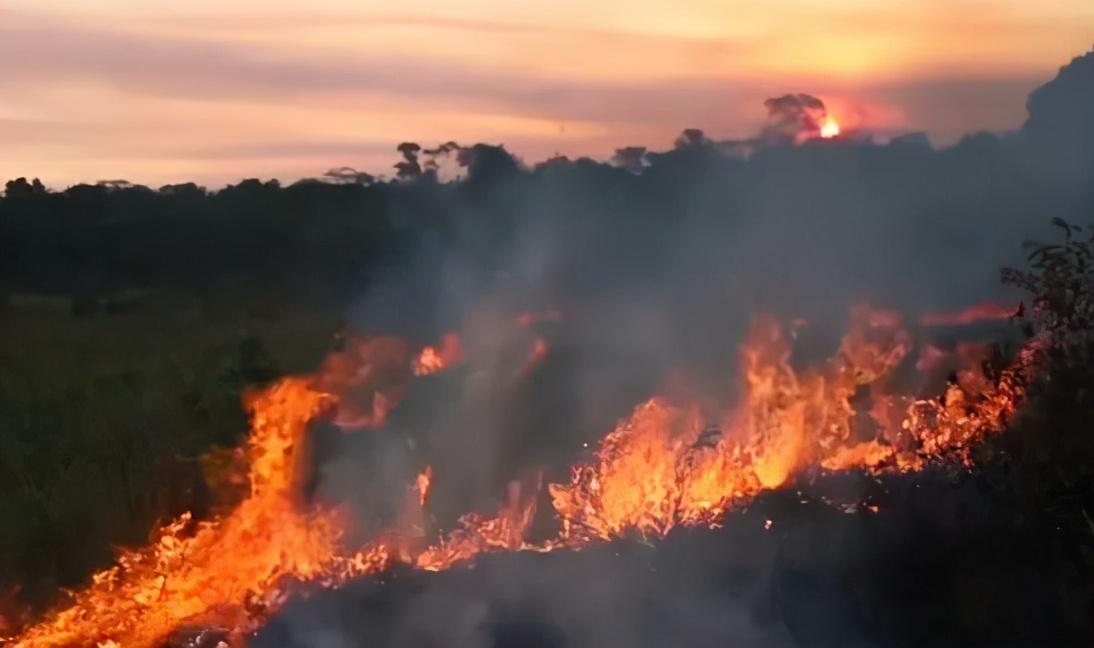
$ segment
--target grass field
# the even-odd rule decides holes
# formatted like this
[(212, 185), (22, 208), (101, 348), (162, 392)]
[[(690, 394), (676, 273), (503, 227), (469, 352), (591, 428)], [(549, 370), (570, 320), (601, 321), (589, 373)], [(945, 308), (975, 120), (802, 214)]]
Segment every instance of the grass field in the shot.
[(80, 317), (40, 301), (27, 308), (20, 303), (0, 317), (0, 521), (0, 589), (20, 582), (28, 599), (45, 597), (57, 587), (78, 583), (94, 568), (110, 562), (113, 546), (141, 543), (158, 520), (187, 509), (207, 507), (198, 457), (213, 445), (236, 445), (247, 427), (239, 395), (245, 386), (269, 380), (280, 374), (313, 370), (328, 347), (338, 321), (321, 315), (256, 318), (240, 310), (219, 309), (216, 315), (199, 315), (156, 304), (134, 313)]

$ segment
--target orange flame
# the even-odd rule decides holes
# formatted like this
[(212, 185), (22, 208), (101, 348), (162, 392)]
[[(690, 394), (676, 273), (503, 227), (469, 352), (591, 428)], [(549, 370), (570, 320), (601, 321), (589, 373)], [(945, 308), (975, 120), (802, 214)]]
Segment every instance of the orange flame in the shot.
[(432, 478), (432, 468), (428, 465), (424, 471), (419, 474), (416, 481), (420, 505), (424, 507), (428, 499)]
[[(401, 522), (397, 530), (358, 551), (346, 551), (341, 542), (347, 525), (342, 512), (308, 505), (301, 496), (311, 468), (308, 424), (320, 414), (334, 412), (334, 421), (354, 426), (380, 424), (403, 391), (409, 368), (403, 343), (387, 337), (356, 341), (345, 351), (331, 355), (318, 376), (285, 378), (266, 390), (246, 396), (252, 427), (248, 443), (250, 495), (225, 517), (195, 524), (188, 513), (160, 530), (157, 538), (149, 547), (121, 554), (115, 566), (94, 575), (90, 586), (75, 595), (69, 606), (17, 636), (14, 646), (159, 646), (181, 627), (205, 625), (230, 628), (236, 644), (284, 604), (293, 582), (310, 582), (330, 588), (350, 578), (383, 570), (393, 559), (406, 559), (413, 547), (411, 538), (425, 534), (422, 522)], [(427, 497), (431, 472), (427, 469), (418, 479), (412, 501), (419, 506)], [(324, 387), (368, 401), (372, 408), (362, 413)], [(404, 526), (417, 527), (405, 533)]]
[(955, 312), (948, 312), (926, 313), (919, 319), (922, 326), (952, 326), (967, 325), (986, 320), (1002, 320), (1022, 316), (1024, 309), (1022, 304), (1017, 306), (990, 302), (982, 302)]
[(341, 530), (335, 518), (323, 513), (302, 511), (295, 502), (297, 481), (301, 474), (306, 425), (333, 397), (311, 389), (303, 379), (290, 378), (248, 399), (253, 428), (249, 442), (251, 494), (226, 518), (194, 525), (188, 513), (161, 529), (156, 540), (146, 548), (121, 554), (116, 566), (93, 575), (91, 586), (75, 595), (71, 605), (18, 637), (15, 646), (93, 646), (110, 641), (126, 646), (154, 646), (163, 643), (173, 631), (187, 624), (213, 622), (246, 632), (276, 609), (285, 596), (283, 585), (288, 579), (307, 580), (328, 577), (339, 570), (336, 549)]
[(412, 372), (416, 376), (423, 376), (435, 373), (451, 366), (461, 361), (463, 354), (461, 342), (459, 336), (454, 333), (444, 334), (442, 344), (439, 349), (433, 346), (427, 346), (420, 353), (414, 363)]
[[(717, 525), (725, 512), (796, 478), (807, 465), (829, 470), (908, 471), (942, 459), (969, 465), (971, 445), (1002, 429), (1024, 395), (1024, 364), (1033, 352), (1029, 349), (997, 378), (952, 383), (942, 397), (923, 401), (885, 391), (892, 374), (914, 347), (897, 314), (858, 307), (836, 354), (820, 368), (799, 374), (790, 364), (791, 338), (773, 317), (758, 318), (741, 350), (744, 392), (737, 407), (710, 422), (699, 405), (656, 397), (640, 405), (604, 438), (589, 461), (573, 467), (570, 482), (547, 486), (560, 525), (556, 537), (536, 544), (526, 540), (540, 490), (540, 478), (511, 482), (501, 509), (494, 515), (470, 513), (433, 546), (424, 546), (425, 514), (433, 473), (427, 467), (407, 490), (407, 513), (390, 530), (356, 551), (345, 548), (343, 514), (302, 502), (300, 486), (309, 469), (307, 423), (360, 391), (367, 398), (383, 393), (394, 404), (405, 378), (394, 373), (382, 379), (385, 359), (397, 356), (391, 343), (358, 346), (359, 368), (336, 364), (315, 381), (291, 377), (247, 399), (252, 413), (250, 495), (227, 517), (195, 524), (186, 515), (162, 529), (150, 547), (121, 554), (116, 566), (95, 575), (90, 586), (74, 595), (71, 603), (14, 639), (14, 646), (156, 646), (185, 625), (229, 627), (228, 644), (237, 645), (281, 607), (299, 581), (334, 588), (349, 579), (379, 572), (398, 562), (436, 572), (490, 551), (550, 551), (633, 534), (659, 538), (678, 525)], [(870, 394), (870, 406), (860, 412), (855, 404), (864, 390)], [(415, 364), (403, 363), (403, 372), (413, 372)], [(315, 384), (339, 388), (325, 392)]]

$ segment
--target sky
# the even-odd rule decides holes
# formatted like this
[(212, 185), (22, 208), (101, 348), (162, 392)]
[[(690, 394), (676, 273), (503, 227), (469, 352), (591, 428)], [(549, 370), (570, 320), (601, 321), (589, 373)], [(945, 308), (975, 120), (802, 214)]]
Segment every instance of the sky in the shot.
[(883, 136), (925, 130), (936, 144), (951, 143), (968, 131), (1017, 129), (1025, 117), (1025, 97), (1071, 59), (1094, 46), (1094, 0), (627, 0), (403, 0), (392, 4), (363, 0), (188, 0), (184, 3), (143, 0), (0, 0), (0, 58), (8, 62), (0, 76), (0, 178), (37, 175), (51, 188), (118, 178), (151, 185), (188, 181), (216, 187), (250, 176), (294, 181), (342, 165), (390, 175), (399, 141), (504, 144), (528, 163), (559, 154), (608, 158), (614, 149), (628, 144), (667, 148), (683, 128), (696, 127), (719, 139), (752, 134), (764, 120), (763, 99), (788, 92), (808, 92), (823, 98), (841, 123)]

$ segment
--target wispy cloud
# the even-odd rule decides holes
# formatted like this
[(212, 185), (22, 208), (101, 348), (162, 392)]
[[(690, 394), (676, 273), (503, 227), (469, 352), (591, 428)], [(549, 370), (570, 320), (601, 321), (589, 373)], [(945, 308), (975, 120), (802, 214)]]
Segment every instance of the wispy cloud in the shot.
[[(66, 174), (81, 174), (95, 159), (157, 158), (166, 169), (170, 157), (253, 160), (268, 155), (272, 165), (302, 175), (313, 172), (327, 154), (331, 163), (381, 159), (380, 150), (403, 139), (483, 139), (505, 143), (531, 159), (558, 152), (610, 154), (613, 147), (631, 144), (666, 146), (683, 127), (699, 127), (716, 136), (740, 136), (754, 131), (763, 118), (762, 99), (787, 92), (808, 91), (861, 112), (865, 125), (883, 132), (923, 128), (944, 141), (970, 130), (1016, 127), (1023, 119), (1025, 94), (1052, 71), (997, 68), (969, 72), (961, 67), (893, 76), (824, 75), (808, 69), (759, 74), (747, 64), (779, 34), (757, 33), (751, 38), (720, 39), (564, 20), (535, 24), (498, 11), (499, 18), (435, 16), (413, 13), (291, 12), (184, 13), (165, 20), (142, 14), (77, 18), (70, 14), (0, 11), (0, 58), (13, 62), (0, 77), (0, 116), (16, 118), (0, 124), (6, 151), (0, 154), (0, 173), (50, 173), (49, 155), (63, 152), (86, 163), (71, 163)], [(879, 10), (859, 18), (864, 30), (883, 24), (890, 14)], [(118, 176), (160, 172), (124, 166), (92, 174)], [(282, 38), (286, 26), (320, 30), (307, 37)], [(792, 54), (810, 42), (791, 42), (783, 48)], [(325, 38), (327, 28), (338, 30), (339, 38)]]

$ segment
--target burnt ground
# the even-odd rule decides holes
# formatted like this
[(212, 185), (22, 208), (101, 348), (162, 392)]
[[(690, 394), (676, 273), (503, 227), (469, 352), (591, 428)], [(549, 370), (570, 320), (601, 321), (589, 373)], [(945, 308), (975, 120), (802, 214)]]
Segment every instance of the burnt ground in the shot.
[(863, 475), (826, 476), (805, 487), (766, 494), (747, 509), (731, 514), (720, 529), (681, 529), (659, 542), (621, 541), (571, 553), (485, 555), (471, 565), (436, 574), (401, 570), (330, 592), (320, 592), (291, 604), (253, 640), (254, 648), (381, 646), (401, 647), (490, 648), (778, 646), (1083, 646), (1094, 645), (1094, 588), (1063, 529), (1054, 529), (999, 497), (984, 476), (940, 470), (878, 479)]

